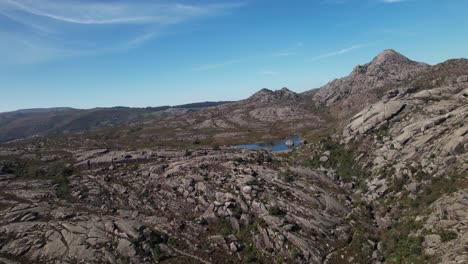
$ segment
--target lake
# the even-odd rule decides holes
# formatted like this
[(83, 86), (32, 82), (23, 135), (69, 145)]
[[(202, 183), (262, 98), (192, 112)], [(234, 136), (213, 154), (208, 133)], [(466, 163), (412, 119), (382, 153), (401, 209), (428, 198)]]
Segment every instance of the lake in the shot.
[[(238, 148), (247, 149), (267, 149), (273, 151), (283, 151), (292, 149), (300, 145), (302, 140), (299, 136), (290, 136), (283, 139), (271, 142), (272, 143), (265, 143), (243, 144), (235, 146)], [(285, 143), (290, 140), (293, 144), (289, 145)]]

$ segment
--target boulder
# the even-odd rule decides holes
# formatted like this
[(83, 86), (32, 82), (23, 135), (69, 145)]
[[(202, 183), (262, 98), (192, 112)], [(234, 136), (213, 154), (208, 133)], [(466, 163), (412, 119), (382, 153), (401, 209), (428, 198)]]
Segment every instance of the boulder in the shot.
[(293, 140), (289, 139), (285, 141), (285, 145), (290, 147), (294, 146), (294, 144)]
[(118, 243), (117, 250), (121, 255), (128, 257), (135, 257), (136, 253), (136, 251), (133, 245), (129, 240), (121, 238)]
[(463, 83), (468, 82), (468, 75), (464, 75), (459, 77), (458, 76), (457, 82), (459, 83)]
[(363, 134), (385, 121), (389, 120), (401, 111), (406, 105), (406, 104), (400, 101), (396, 100), (394, 101), (390, 101), (386, 103), (380, 102), (369, 107), (365, 109), (356, 115), (352, 118), (352, 122), (346, 127), (344, 135), (346, 137), (357, 133), (359, 134)]

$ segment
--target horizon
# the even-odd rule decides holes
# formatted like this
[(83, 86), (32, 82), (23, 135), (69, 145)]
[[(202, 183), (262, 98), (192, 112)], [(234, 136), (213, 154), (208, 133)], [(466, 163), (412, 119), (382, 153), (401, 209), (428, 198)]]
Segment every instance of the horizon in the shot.
[(466, 10), (468, 3), (456, 0), (449, 3), (434, 1), (410, 0), (368, 0), (364, 1), (346, 0), (325, 0), (312, 3), (301, 1), (295, 6), (277, 1), (252, 0), (240, 2), (203, 0), (170, 2), (164, 1), (116, 1), (112, 3), (96, 0), (84, 2), (39, 0), (8, 0), (0, 4), (1, 35), (0, 48), (4, 60), (0, 61), (2, 96), (1, 113), (24, 109), (67, 107), (79, 109), (105, 108), (118, 106), (143, 108), (211, 101), (233, 101), (246, 98), (264, 87), (275, 90), (285, 87), (298, 93), (321, 87), (328, 82), (349, 74), (354, 66), (369, 62), (382, 50), (393, 49), (414, 61), (436, 64), (454, 58), (467, 58), (468, 50), (464, 44), (468, 39), (468, 30), (457, 25), (466, 24), (468, 19), (458, 10)]
[(234, 101), (204, 101), (202, 102), (194, 102), (182, 104), (174, 105), (160, 105), (150, 106), (134, 107), (130, 106), (118, 105), (106, 107), (102, 107), (98, 106), (89, 108), (77, 108), (65, 106), (45, 107), (32, 108), (28, 108), (18, 109), (10, 111), (0, 112), (0, 114), (7, 113), (22, 111), (46, 110), (87, 110), (102, 109), (123, 108), (139, 109), (152, 108), (157, 108), (164, 107), (175, 108), (183, 106), (192, 104), (205, 103), (227, 103), (236, 102)]

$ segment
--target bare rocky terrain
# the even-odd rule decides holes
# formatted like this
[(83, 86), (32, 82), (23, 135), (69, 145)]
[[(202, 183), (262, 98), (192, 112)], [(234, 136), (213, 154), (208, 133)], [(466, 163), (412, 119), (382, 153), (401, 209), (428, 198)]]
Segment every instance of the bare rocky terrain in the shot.
[[(191, 111), (177, 111), (143, 120), (90, 131), (57, 136), (38, 137), (0, 145), (0, 263), (467, 263), (468, 257), (468, 59), (451, 60), (434, 66), (412, 61), (392, 50), (385, 50), (368, 64), (356, 67), (349, 76), (332, 82), (317, 90), (299, 94), (285, 88), (275, 91), (264, 89), (244, 100)], [(288, 152), (237, 149), (232, 144), (270, 141), (288, 135), (300, 135), (304, 140), (300, 146)]]

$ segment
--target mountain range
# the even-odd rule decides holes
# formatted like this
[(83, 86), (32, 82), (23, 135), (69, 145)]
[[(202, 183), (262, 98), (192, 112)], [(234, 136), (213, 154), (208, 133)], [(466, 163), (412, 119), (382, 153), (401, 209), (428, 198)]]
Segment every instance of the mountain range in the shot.
[[(274, 91), (265, 88), (246, 99), (233, 102), (204, 103), (174, 107), (142, 108), (101, 108), (81, 110), (67, 108), (23, 110), (0, 114), (0, 139), (7, 142), (0, 144), (0, 263), (340, 263), (468, 263), (468, 74), (468, 59), (454, 59), (435, 65), (412, 61), (394, 50), (383, 50), (368, 64), (356, 66), (348, 76), (333, 81), (318, 89), (298, 94), (286, 88)], [(264, 149), (241, 149), (238, 144), (267, 143), (293, 135), (300, 137), (302, 143), (287, 151), (275, 152)]]
[(204, 102), (175, 106), (166, 106), (141, 108), (119, 107), (105, 108), (83, 109), (77, 109), (66, 107), (29, 109), (25, 109), (9, 112), (0, 113), (0, 142), (22, 139), (34, 136), (50, 136), (85, 131), (100, 128), (110, 127), (144, 121), (159, 116), (168, 115), (174, 112), (183, 112), (196, 111), (206, 107), (220, 105), (228, 102)]

